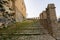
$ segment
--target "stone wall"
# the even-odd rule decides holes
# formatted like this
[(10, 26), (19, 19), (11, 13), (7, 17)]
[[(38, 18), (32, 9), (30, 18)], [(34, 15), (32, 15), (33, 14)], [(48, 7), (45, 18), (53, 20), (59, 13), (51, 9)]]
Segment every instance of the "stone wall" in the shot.
[(16, 14), (15, 15), (16, 22), (23, 22), (21, 21), (25, 20), (26, 16), (26, 9), (25, 5), (24, 0), (12, 0), (13, 4), (12, 2), (13, 6), (13, 10), (14, 9)]
[(15, 9), (16, 13), (15, 17), (16, 21), (17, 22), (22, 22), (24, 19), (23, 14), (19, 11), (17, 7), (15, 7), (16, 11)]
[[(23, 17), (26, 17), (26, 7), (24, 1), (25, 0), (15, 0), (15, 5), (21, 13), (22, 15), (23, 13)], [(18, 14), (19, 14), (19, 13), (18, 12)]]
[(58, 27), (57, 23), (58, 25), (56, 16), (55, 5), (53, 4), (48, 4), (48, 5), (45, 12), (44, 10), (40, 15), (40, 23), (41, 23), (43, 27), (47, 29), (49, 33), (50, 34), (55, 37), (56, 37), (57, 25)]

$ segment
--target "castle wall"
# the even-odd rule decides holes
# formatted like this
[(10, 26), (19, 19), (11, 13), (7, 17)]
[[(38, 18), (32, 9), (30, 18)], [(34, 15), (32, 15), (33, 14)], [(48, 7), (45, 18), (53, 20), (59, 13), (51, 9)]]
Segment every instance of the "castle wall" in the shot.
[[(54, 4), (48, 4), (48, 5), (45, 12), (43, 11), (41, 15), (40, 13), (40, 20), (42, 21), (40, 21), (43, 27), (47, 29), (49, 33), (50, 34), (54, 37), (56, 38), (56, 34), (58, 25), (56, 24), (58, 24), (57, 21), (56, 15), (55, 6)], [(41, 17), (42, 14), (42, 19)]]
[[(14, 0), (16, 1), (12, 4), (14, 5), (13, 8), (15, 9), (16, 15), (15, 14), (16, 22), (22, 22), (26, 17), (26, 9), (25, 5), (24, 0)], [(16, 7), (14, 7), (14, 6), (15, 6)]]
[(26, 17), (26, 9), (25, 5), (24, 0), (12, 0), (12, 2), (10, 2), (10, 6), (14, 9), (15, 13), (14, 18), (15, 16), (16, 22), (22, 22)]
[(25, 5), (24, 0), (16, 0), (15, 3), (15, 5), (18, 9), (23, 15), (25, 18), (26, 16), (26, 9)]
[(15, 15), (16, 19), (15, 17), (16, 21), (17, 22), (22, 22), (23, 20), (23, 16), (21, 12), (16, 8), (15, 12), (16, 10), (16, 17)]

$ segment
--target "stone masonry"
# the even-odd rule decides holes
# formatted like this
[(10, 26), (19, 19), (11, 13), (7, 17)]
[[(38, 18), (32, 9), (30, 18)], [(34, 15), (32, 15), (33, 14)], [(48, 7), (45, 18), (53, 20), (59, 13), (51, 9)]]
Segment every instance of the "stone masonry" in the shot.
[(48, 30), (49, 34), (58, 40), (60, 40), (60, 37), (59, 34), (60, 36), (60, 32), (59, 28), (60, 28), (59, 24), (57, 20), (55, 8), (55, 5), (53, 4), (48, 4), (48, 5), (45, 11), (43, 11), (40, 15), (40, 23), (44, 28)]
[(26, 7), (24, 1), (25, 0), (14, 0), (15, 9), (16, 15), (16, 22), (23, 22), (21, 21), (25, 20), (26, 16)]

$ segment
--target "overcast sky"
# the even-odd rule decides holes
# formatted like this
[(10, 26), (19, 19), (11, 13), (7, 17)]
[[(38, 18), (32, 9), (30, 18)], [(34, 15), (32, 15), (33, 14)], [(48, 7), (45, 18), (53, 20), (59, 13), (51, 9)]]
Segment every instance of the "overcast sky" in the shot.
[(24, 0), (25, 2), (27, 15), (27, 18), (38, 17), (40, 13), (44, 10), (46, 9), (44, 8), (46, 8), (48, 4), (53, 3), (54, 3), (56, 7), (56, 13), (58, 18), (60, 15), (60, 0)]

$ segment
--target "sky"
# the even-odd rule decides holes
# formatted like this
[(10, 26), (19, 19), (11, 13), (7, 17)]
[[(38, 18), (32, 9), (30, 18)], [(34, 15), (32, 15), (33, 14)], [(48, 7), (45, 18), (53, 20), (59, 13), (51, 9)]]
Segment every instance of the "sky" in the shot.
[(48, 4), (53, 3), (54, 3), (56, 8), (56, 14), (58, 19), (60, 16), (60, 0), (23, 0), (25, 1), (26, 9), (26, 14), (27, 18), (38, 17), (40, 13), (46, 9)]

